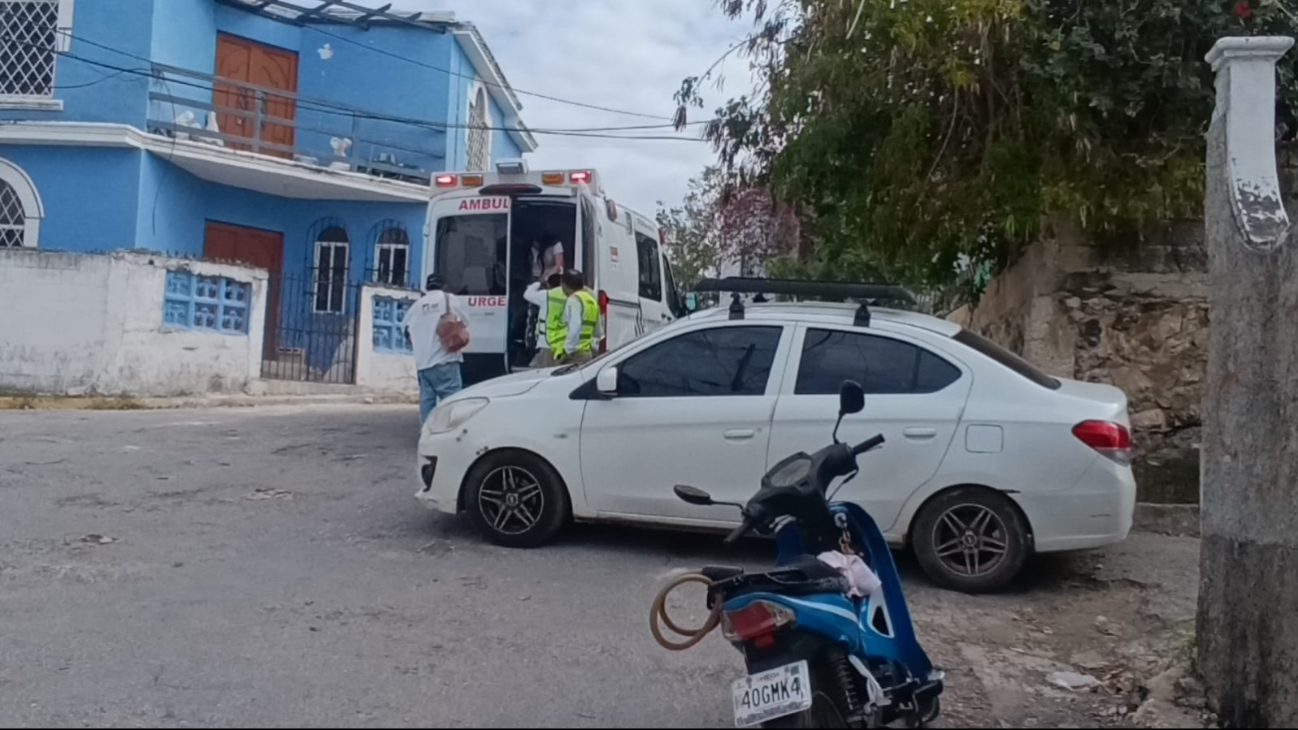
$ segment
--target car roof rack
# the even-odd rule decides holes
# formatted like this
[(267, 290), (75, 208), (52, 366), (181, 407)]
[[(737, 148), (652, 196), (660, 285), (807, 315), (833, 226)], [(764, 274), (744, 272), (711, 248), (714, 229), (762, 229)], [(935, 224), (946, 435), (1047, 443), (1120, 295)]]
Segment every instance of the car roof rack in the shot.
[(869, 307), (869, 302), (890, 301), (911, 304), (915, 302), (911, 294), (900, 286), (885, 283), (774, 279), (755, 277), (704, 278), (694, 287), (697, 292), (732, 292), (732, 299), (729, 309), (731, 320), (744, 320), (744, 306), (740, 294), (765, 294), (801, 297), (811, 297), (832, 301), (855, 301), (859, 303), (854, 322), (856, 326), (869, 327), (871, 317)]

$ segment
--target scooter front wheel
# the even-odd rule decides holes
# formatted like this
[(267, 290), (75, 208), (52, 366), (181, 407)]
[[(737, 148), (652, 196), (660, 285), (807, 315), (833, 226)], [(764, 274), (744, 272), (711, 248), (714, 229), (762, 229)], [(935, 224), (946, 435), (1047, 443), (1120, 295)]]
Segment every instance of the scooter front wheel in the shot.
[(934, 697), (928, 700), (921, 701), (918, 707), (920, 718), (918, 727), (923, 728), (931, 727), (940, 717), (942, 709), (941, 701), (940, 697)]

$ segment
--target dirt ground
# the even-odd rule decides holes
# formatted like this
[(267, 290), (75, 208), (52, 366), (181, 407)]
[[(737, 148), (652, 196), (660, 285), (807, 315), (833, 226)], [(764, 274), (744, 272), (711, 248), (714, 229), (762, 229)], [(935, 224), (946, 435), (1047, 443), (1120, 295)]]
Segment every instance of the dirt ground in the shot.
[[(948, 674), (943, 727), (1181, 727), (1206, 723), (1201, 692), (1192, 678), (1179, 681), (1192, 660), (1195, 604), (1198, 584), (1198, 540), (1136, 533), (1125, 545), (1104, 552), (1037, 559), (1019, 590), (993, 597), (973, 597), (942, 593), (923, 588), (912, 590), (912, 609), (926, 647)], [(1074, 688), (1058, 686), (1056, 673), (1080, 675), (1063, 681)]]

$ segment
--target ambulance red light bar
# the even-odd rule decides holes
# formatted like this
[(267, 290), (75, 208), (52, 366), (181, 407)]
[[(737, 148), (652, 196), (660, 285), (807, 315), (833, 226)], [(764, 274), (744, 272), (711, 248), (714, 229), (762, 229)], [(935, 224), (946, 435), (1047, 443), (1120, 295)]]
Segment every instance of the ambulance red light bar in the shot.
[(577, 171), (570, 174), (570, 181), (575, 184), (578, 183), (584, 183), (589, 184), (592, 179), (592, 173), (589, 171)]
[(435, 179), (435, 185), (440, 188), (451, 187), (455, 187), (457, 180), (457, 175), (445, 174), (443, 175), (438, 175)]

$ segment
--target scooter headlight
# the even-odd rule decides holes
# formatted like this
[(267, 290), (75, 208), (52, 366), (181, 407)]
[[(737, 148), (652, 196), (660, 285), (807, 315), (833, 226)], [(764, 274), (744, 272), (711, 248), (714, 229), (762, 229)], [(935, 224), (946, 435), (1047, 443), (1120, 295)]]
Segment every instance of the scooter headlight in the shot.
[(461, 427), (471, 418), (488, 405), (490, 401), (486, 398), (468, 398), (460, 400), (452, 401), (438, 406), (434, 409), (425, 426), (426, 432), (430, 434), (439, 434), (449, 432)]

